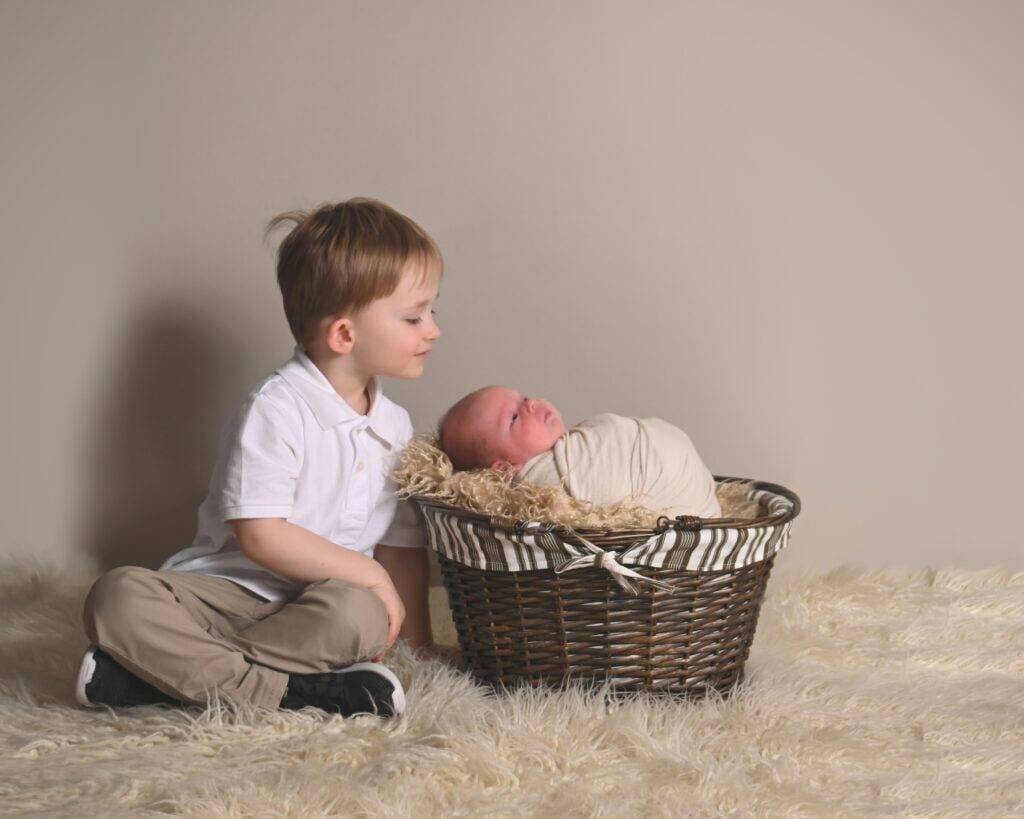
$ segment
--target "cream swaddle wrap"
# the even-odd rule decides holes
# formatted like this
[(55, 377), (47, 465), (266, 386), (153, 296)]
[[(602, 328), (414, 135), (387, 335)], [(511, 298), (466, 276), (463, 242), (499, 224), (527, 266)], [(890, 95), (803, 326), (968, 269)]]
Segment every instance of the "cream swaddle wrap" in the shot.
[(722, 517), (715, 491), (715, 481), (686, 433), (660, 418), (634, 418), (605, 413), (585, 420), (567, 431), (552, 447), (528, 460), (518, 471), (518, 477), (537, 485), (562, 486), (571, 497), (603, 507), (628, 502), (671, 516), (690, 515), (707, 518)]

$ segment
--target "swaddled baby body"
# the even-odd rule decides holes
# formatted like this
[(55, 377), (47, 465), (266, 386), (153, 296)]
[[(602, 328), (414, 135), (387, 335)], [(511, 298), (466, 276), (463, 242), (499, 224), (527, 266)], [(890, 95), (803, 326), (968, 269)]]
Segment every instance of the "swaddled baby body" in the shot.
[(685, 432), (660, 418), (637, 418), (608, 414), (596, 415), (567, 430), (558, 410), (546, 400), (527, 397), (507, 387), (494, 386), (471, 392), (448, 410), (439, 427), (439, 444), (458, 469), (489, 467), (514, 471), (517, 479), (543, 486), (562, 486), (571, 497), (603, 507), (629, 502), (670, 516), (690, 515), (708, 518), (721, 517), (714, 479)]

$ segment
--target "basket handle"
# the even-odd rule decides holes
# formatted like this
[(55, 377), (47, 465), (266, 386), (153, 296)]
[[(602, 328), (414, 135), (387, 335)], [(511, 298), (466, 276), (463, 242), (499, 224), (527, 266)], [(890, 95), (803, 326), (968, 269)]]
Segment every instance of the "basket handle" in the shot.
[(684, 515), (680, 515), (673, 518), (662, 516), (658, 518), (656, 525), (660, 531), (664, 531), (670, 528), (680, 531), (698, 531), (702, 529), (703, 525), (703, 519), (696, 516)]

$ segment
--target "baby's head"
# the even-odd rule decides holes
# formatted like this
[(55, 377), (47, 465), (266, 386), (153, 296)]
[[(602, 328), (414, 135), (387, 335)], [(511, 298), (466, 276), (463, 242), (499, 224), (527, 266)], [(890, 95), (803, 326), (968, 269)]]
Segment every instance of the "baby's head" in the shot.
[(457, 469), (488, 467), (498, 469), (518, 468), (531, 458), (551, 448), (566, 431), (561, 415), (553, 405), (543, 399), (529, 398), (514, 390), (501, 386), (489, 386), (471, 393), (460, 400), (447, 411), (440, 422), (438, 435), (440, 447), (449, 457)]

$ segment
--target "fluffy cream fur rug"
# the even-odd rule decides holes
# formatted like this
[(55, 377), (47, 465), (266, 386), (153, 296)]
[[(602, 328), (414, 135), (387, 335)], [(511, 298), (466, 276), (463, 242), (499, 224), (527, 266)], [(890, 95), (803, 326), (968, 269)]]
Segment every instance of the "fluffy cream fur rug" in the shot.
[(408, 714), (388, 723), (369, 716), (349, 720), (312, 713), (237, 713), (152, 707), (119, 712), (86, 710), (73, 705), (72, 683), (84, 642), (78, 619), (86, 584), (50, 570), (8, 564), (0, 578), (0, 812), (17, 815), (60, 816), (182, 815), (200, 817), (283, 816), (894, 816), (1024, 816), (1024, 573), (1007, 571), (832, 571), (771, 578), (744, 688), (730, 699), (682, 705), (644, 698), (612, 706), (575, 691), (494, 697), (439, 661), (419, 661), (402, 645), (391, 661), (408, 689)]

